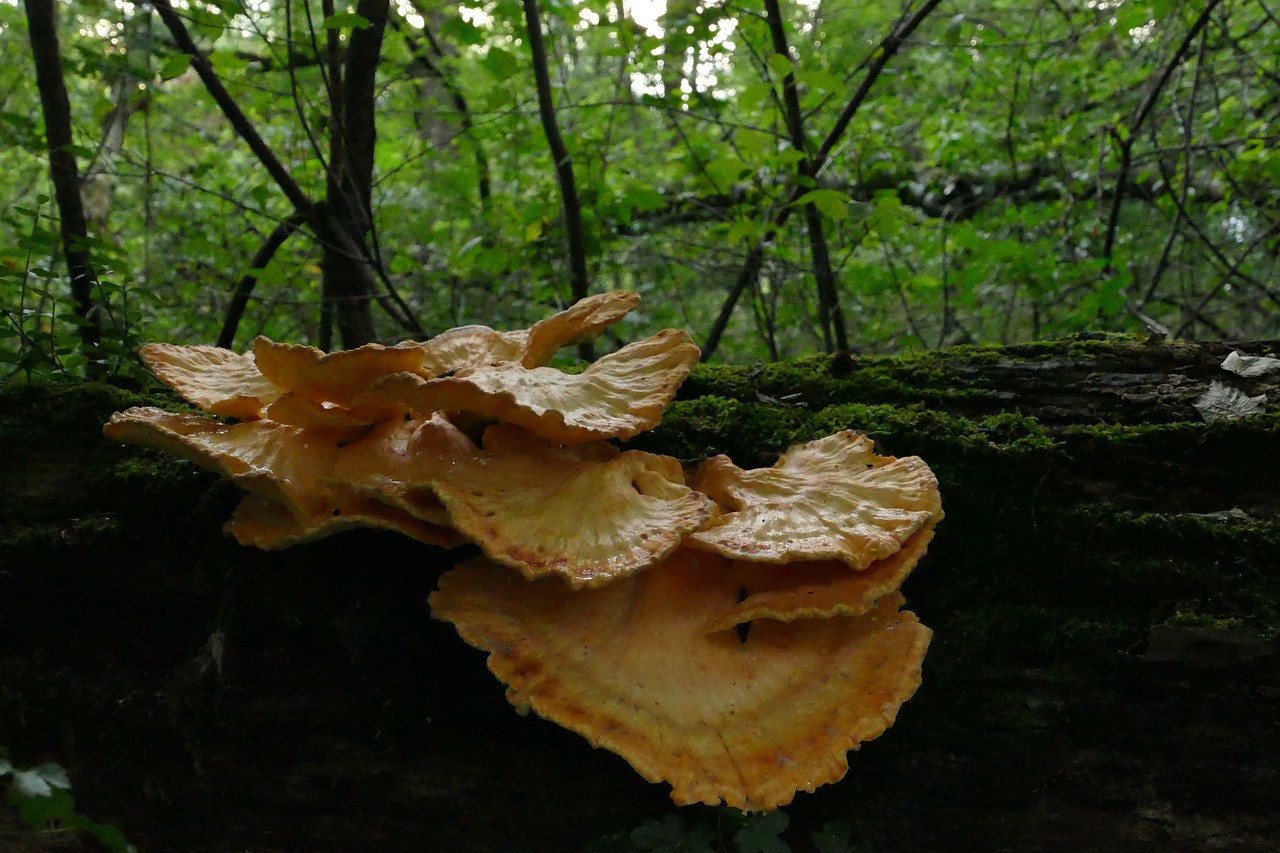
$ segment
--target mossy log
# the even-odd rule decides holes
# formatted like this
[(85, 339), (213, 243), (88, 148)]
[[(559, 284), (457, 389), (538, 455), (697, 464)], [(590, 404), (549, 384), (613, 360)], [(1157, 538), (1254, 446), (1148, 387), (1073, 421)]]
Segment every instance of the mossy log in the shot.
[[(904, 588), (909, 607), (936, 631), (921, 689), (886, 735), (851, 754), (847, 779), (789, 805), (791, 849), (815, 850), (808, 833), (836, 820), (873, 851), (1276, 850), (1280, 838), (1280, 414), (1206, 423), (1193, 405), (1214, 380), (1278, 400), (1280, 377), (1243, 379), (1220, 369), (1227, 347), (1124, 339), (1079, 338), (1014, 348), (958, 348), (903, 358), (826, 357), (767, 366), (699, 368), (659, 429), (631, 444), (692, 460), (725, 451), (743, 466), (769, 464), (789, 443), (852, 427), (874, 436), (885, 453), (923, 456), (940, 476), (946, 515), (930, 553)], [(664, 786), (646, 784), (622, 761), (539, 719), (516, 717), (477, 653), (429, 616), (426, 599), (449, 556), (385, 533), (351, 533), (272, 555), (241, 549), (220, 534), (237, 492), (189, 465), (104, 441), (99, 428), (112, 411), (140, 403), (179, 404), (101, 386), (9, 386), (0, 400), (0, 740), (19, 761), (57, 760), (69, 768), (82, 811), (118, 827), (144, 851), (518, 851), (627, 850), (628, 829), (672, 811)], [(712, 810), (690, 809), (691, 820), (716, 822)]]

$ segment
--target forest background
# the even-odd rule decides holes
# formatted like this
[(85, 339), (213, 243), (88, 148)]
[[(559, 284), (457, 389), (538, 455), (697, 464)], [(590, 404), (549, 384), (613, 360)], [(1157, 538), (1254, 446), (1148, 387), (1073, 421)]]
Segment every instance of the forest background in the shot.
[(969, 342), (1013, 343), (1087, 330), (1140, 331), (1165, 337), (1237, 340), (1280, 337), (1280, 4), (1273, 0), (753, 0), (749, 3), (617, 0), (357, 0), (162, 0), (149, 4), (110, 0), (0, 0), (0, 376), (132, 373), (137, 342), (217, 343), (243, 350), (254, 334), (329, 348), (429, 336), (464, 322), (518, 328), (593, 290), (633, 288), (646, 299), (604, 349), (668, 325), (690, 330), (709, 358), (747, 362), (844, 349), (880, 353)]

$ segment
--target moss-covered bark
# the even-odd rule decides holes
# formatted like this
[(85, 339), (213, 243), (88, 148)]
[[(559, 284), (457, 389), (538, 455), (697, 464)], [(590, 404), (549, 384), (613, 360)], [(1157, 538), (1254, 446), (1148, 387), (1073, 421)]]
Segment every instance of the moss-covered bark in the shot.
[[(768, 464), (788, 443), (851, 427), (871, 433), (889, 454), (924, 456), (939, 474), (947, 513), (930, 554), (904, 588), (909, 604), (936, 632), (922, 688), (884, 737), (852, 755), (849, 778), (792, 805), (794, 849), (808, 849), (805, 832), (837, 819), (877, 850), (1271, 850), (1280, 844), (1280, 683), (1276, 640), (1280, 632), (1280, 417), (1273, 414), (1207, 425), (1191, 404), (1216, 377), (1254, 394), (1279, 392), (1274, 380), (1241, 380), (1219, 370), (1223, 348), (1119, 339), (1078, 339), (1009, 349), (961, 348), (900, 359), (835, 357), (753, 368), (703, 367), (690, 379), (660, 429), (632, 443), (690, 460), (725, 451), (742, 465)], [(430, 618), (424, 602), (447, 556), (386, 534), (351, 534), (270, 556), (241, 549), (219, 535), (237, 495), (190, 466), (102, 440), (100, 423), (138, 397), (106, 387), (23, 387), (0, 391), (0, 740), (22, 757), (54, 756), (69, 766), (86, 810), (153, 850), (569, 850), (669, 810), (663, 789), (643, 782), (622, 762), (545, 723), (514, 716), (475, 652)]]

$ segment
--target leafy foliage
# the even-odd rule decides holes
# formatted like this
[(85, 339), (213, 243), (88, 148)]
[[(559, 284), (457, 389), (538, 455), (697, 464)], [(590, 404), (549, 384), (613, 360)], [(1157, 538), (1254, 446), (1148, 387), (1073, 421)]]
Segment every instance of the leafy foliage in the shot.
[(70, 793), (71, 783), (64, 769), (56, 763), (45, 763), (29, 768), (17, 768), (10, 762), (4, 751), (0, 749), (0, 781), (9, 778), (5, 800), (31, 833), (66, 830), (83, 832), (98, 841), (103, 848), (114, 853), (136, 853), (136, 849), (126, 841), (122, 833), (115, 827), (97, 823), (76, 812), (74, 801)]
[[(789, 56), (774, 51), (763, 7), (672, 0), (655, 20), (615, 0), (543, 3), (558, 121), (577, 173), (590, 273), (596, 288), (628, 287), (646, 294), (646, 310), (627, 335), (674, 324), (708, 341), (739, 282), (745, 282), (714, 355), (733, 360), (784, 357), (830, 346), (814, 279), (812, 223), (789, 213), (812, 202), (829, 246), (839, 312), (855, 349), (886, 352), (966, 341), (1015, 342), (1093, 329), (1147, 331), (1172, 337), (1273, 338), (1280, 301), (1280, 156), (1274, 143), (1280, 118), (1280, 28), (1268, 4), (1252, 0), (1076, 0), (1072, 2), (833, 0), (782, 5)], [(236, 341), (261, 333), (296, 342), (325, 340), (318, 238), (305, 228), (259, 266), (253, 256), (294, 207), (223, 117), (150, 5), (62, 3), (62, 69), (70, 90), (108, 350), (99, 356), (115, 373), (132, 370), (129, 349), (135, 339), (211, 342), (217, 338), (235, 283), (251, 271), (257, 279)], [(367, 247), (385, 298), (400, 297), (426, 333), (469, 322), (521, 326), (569, 296), (563, 212), (538, 110), (520, 2), (397, 0), (377, 63), (377, 142)], [(332, 137), (346, 132), (330, 107), (332, 62), (370, 22), (346, 4), (326, 19), (316, 3), (196, 1), (184, 8), (188, 27), (230, 94), (301, 188), (324, 198)], [(25, 118), (40, 111), (27, 62), (0, 68), (0, 161), (7, 186), (0, 214), (0, 356), (14, 377), (77, 371), (83, 366), (67, 297), (42, 140)], [(927, 10), (848, 117), (887, 36)], [(23, 56), (21, 10), (0, 3), (0, 34), (9, 56)], [(795, 146), (782, 107), (788, 78), (798, 93), (806, 151)], [(380, 312), (377, 333), (390, 340), (411, 334), (390, 312)]]
[[(782, 837), (789, 830), (790, 818), (783, 810), (748, 815), (729, 808), (690, 811), (688, 820), (683, 814), (669, 813), (658, 819), (650, 819), (626, 834), (602, 838), (585, 848), (584, 853), (625, 850), (647, 853), (790, 853), (794, 850), (815, 851), (819, 853), (873, 853), (868, 847), (851, 843), (849, 826), (830, 821), (819, 831), (809, 831), (806, 845), (795, 847)], [(797, 840), (802, 837), (792, 832)]]

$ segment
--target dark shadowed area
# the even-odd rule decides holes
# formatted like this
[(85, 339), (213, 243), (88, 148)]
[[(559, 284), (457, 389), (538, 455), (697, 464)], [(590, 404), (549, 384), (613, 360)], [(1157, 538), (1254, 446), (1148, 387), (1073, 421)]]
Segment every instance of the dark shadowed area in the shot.
[[(847, 427), (868, 430), (889, 454), (921, 454), (939, 474), (947, 514), (928, 556), (904, 587), (909, 607), (936, 631), (920, 690), (884, 736), (852, 754), (845, 781), (795, 798), (784, 838), (795, 851), (817, 850), (808, 834), (837, 821), (875, 853), (942, 851), (1271, 851), (1280, 847), (1280, 525), (1275, 473), (1280, 467), (1280, 418), (1270, 413), (1206, 426), (1193, 404), (1215, 378), (1255, 395), (1278, 393), (1277, 380), (1239, 378), (1218, 369), (1226, 347), (1083, 338), (1011, 349), (957, 348), (909, 358), (825, 357), (758, 368), (700, 368), (664, 421), (642, 444), (687, 459), (727, 451), (742, 465), (766, 464), (789, 443)], [(677, 810), (691, 827), (727, 819), (708, 808), (674, 809), (663, 786), (645, 783), (623, 761), (544, 721), (516, 716), (478, 653), (429, 616), (426, 599), (450, 556), (390, 535), (355, 532), (273, 555), (242, 549), (220, 535), (237, 491), (188, 465), (103, 440), (99, 429), (112, 411), (146, 400), (105, 386), (21, 386), (0, 393), (0, 737), (17, 765), (53, 760), (67, 767), (81, 811), (120, 828), (141, 851), (519, 851), (628, 850), (630, 830)], [(65, 836), (36, 838), (0, 820), (0, 850), (76, 849)]]

